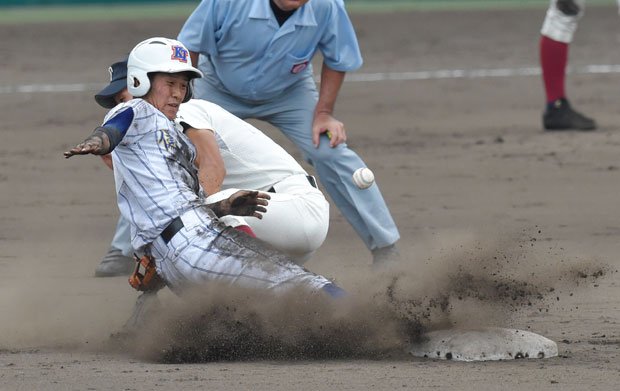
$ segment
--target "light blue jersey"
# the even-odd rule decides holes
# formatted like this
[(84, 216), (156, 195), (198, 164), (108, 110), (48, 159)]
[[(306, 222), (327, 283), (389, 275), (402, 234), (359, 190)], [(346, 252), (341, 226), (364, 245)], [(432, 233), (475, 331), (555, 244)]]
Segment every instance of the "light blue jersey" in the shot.
[(263, 100), (272, 98), (295, 83), (312, 74), (310, 62), (318, 49), (322, 53), (325, 64), (333, 70), (346, 72), (358, 69), (362, 64), (362, 58), (353, 27), (341, 0), (313, 0), (300, 7), (280, 28), (270, 7), (269, 0), (203, 0), (186, 22), (177, 38), (191, 51), (205, 54), (199, 65), (209, 83), (220, 87), (240, 98), (251, 100)]
[(128, 109), (134, 113), (122, 140), (112, 153), (115, 179), (119, 208), (123, 217), (131, 222), (132, 247), (138, 249), (154, 241), (172, 220), (186, 211), (204, 203), (204, 194), (201, 190), (194, 165), (195, 148), (183, 133), (177, 130), (172, 122), (153, 106), (142, 99), (134, 99), (126, 103), (119, 105), (106, 116), (105, 123), (109, 123), (117, 118), (127, 115)]

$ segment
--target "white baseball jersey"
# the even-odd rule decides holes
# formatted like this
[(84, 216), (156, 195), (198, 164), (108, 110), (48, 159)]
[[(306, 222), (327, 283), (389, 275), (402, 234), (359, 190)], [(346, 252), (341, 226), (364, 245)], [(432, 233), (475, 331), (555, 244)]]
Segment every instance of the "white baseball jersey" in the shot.
[(217, 105), (204, 100), (194, 99), (181, 105), (177, 117), (177, 122), (184, 122), (196, 129), (208, 129), (214, 131), (226, 169), (226, 175), (222, 185), (222, 189), (233, 188), (242, 188), (260, 190), (267, 190), (274, 184), (291, 175), (306, 174), (306, 172), (290, 154), (259, 130), (247, 122), (239, 118)]
[[(197, 129), (208, 129), (214, 132), (226, 170), (221, 192), (212, 195), (206, 200), (210, 203), (226, 198), (239, 189), (274, 190), (263, 218), (243, 217), (244, 222), (250, 226), (257, 237), (294, 258), (297, 263), (304, 263), (317, 250), (324, 241), (329, 228), (329, 204), (320, 190), (311, 186), (306, 172), (290, 154), (254, 126), (240, 119), (219, 106), (207, 101), (194, 99), (181, 105), (176, 120)], [(225, 220), (230, 224), (232, 220)]]

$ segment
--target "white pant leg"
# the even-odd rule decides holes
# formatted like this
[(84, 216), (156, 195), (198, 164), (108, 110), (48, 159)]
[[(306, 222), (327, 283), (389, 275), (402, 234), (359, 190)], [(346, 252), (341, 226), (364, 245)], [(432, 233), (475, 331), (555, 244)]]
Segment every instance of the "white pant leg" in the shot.
[[(305, 175), (294, 175), (274, 185), (275, 193), (269, 193), (271, 198), (262, 219), (251, 217), (242, 217), (252, 229), (258, 238), (290, 256), (299, 264), (303, 264), (323, 243), (327, 235), (329, 224), (329, 204), (320, 190), (311, 186)], [(208, 197), (207, 202), (209, 203), (226, 198), (239, 189), (227, 189)]]
[(312, 187), (305, 175), (296, 175), (274, 184), (275, 193), (270, 193), (271, 198), (267, 210), (262, 219), (247, 216), (246, 220), (257, 236), (289, 255), (300, 264), (308, 260), (313, 253), (320, 247), (326, 238), (329, 226), (329, 204), (320, 190)]
[(331, 282), (325, 277), (309, 272), (281, 253), (268, 249), (259, 241), (220, 223), (208, 213), (201, 210), (194, 210), (184, 214), (182, 218), (184, 226), (167, 244), (159, 237), (151, 246), (151, 251), (156, 261), (158, 271), (173, 291), (180, 293), (187, 288), (216, 281), (228, 284), (237, 284), (244, 287), (266, 289), (280, 291), (298, 287), (304, 287), (310, 290), (319, 290)]
[(567, 43), (571, 43), (578, 25), (578, 21), (583, 15), (585, 11), (585, 0), (574, 0), (580, 7), (579, 15), (571, 16), (566, 15), (559, 10), (557, 8), (556, 4), (557, 0), (551, 0), (543, 24), (541, 31), (541, 34), (556, 41)]

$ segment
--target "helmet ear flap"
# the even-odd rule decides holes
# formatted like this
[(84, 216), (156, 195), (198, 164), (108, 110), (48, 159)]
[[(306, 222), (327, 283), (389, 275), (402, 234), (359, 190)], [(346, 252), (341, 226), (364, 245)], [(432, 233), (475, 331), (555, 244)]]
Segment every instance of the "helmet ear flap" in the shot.
[(190, 80), (190, 81), (188, 84), (185, 96), (182, 102), (183, 103), (185, 103), (192, 99), (193, 93), (193, 80)]
[(129, 93), (134, 97), (142, 97), (146, 95), (150, 89), (151, 85), (150, 80), (147, 73), (142, 70), (136, 68), (132, 69), (128, 69), (127, 82), (127, 88)]

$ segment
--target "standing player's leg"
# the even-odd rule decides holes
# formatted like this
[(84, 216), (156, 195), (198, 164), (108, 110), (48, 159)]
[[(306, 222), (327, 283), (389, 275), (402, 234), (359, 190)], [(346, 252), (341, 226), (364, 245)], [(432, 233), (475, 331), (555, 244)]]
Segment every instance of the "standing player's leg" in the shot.
[(597, 127), (595, 121), (573, 110), (566, 97), (565, 88), (566, 71), (568, 60), (569, 45), (572, 41), (577, 28), (579, 19), (583, 16), (585, 4), (584, 0), (551, 0), (541, 31), (540, 50), (540, 58), (547, 103), (543, 118), (543, 125), (546, 130), (593, 130)]
[(363, 190), (358, 188), (352, 181), (352, 175), (355, 170), (366, 166), (363, 160), (344, 143), (332, 149), (326, 136), (322, 136), (318, 149), (313, 145), (311, 132), (314, 110), (318, 97), (313, 78), (308, 78), (273, 101), (260, 107), (264, 118), (278, 128), (300, 148), (305, 158), (315, 169), (321, 182), (336, 205), (373, 254), (373, 262), (377, 264), (390, 260), (395, 260), (398, 256), (395, 244), (399, 238), (399, 232), (377, 184)]
[(354, 185), (351, 177), (355, 170), (366, 165), (359, 156), (344, 144), (332, 149), (326, 140), (321, 141), (319, 148), (315, 148), (312, 142), (311, 128), (313, 119), (313, 111), (318, 98), (316, 87), (312, 78), (308, 78), (274, 101), (259, 105), (240, 101), (234, 97), (219, 90), (203, 79), (196, 79), (194, 86), (195, 96), (201, 97), (221, 106), (233, 114), (243, 119), (254, 118), (267, 120), (277, 127), (302, 150), (307, 160), (314, 166), (322, 184), (336, 205), (373, 254), (373, 262), (379, 263), (398, 258), (398, 252), (395, 245), (399, 238), (399, 233), (376, 182), (369, 189), (361, 190)]
[(135, 262), (132, 256), (133, 250), (131, 243), (129, 222), (121, 216), (118, 220), (114, 236), (108, 251), (95, 270), (95, 277), (108, 277), (129, 275), (133, 270), (135, 266)]

